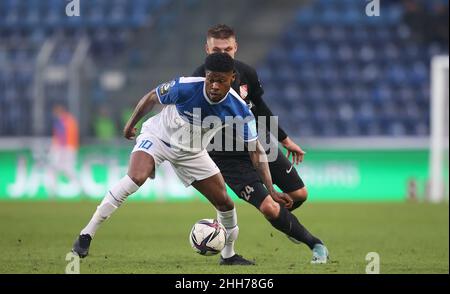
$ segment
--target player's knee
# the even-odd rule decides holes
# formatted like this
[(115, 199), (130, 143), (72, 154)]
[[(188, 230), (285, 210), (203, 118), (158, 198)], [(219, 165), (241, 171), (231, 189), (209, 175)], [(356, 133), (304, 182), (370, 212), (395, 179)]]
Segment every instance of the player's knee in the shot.
[(128, 175), (135, 184), (140, 187), (141, 186), (143, 185), (149, 176), (150, 175), (146, 172), (130, 172), (132, 173), (128, 173)]
[(270, 220), (275, 219), (277, 218), (279, 214), (280, 208), (279, 204), (273, 200), (270, 196), (267, 196), (261, 204), (259, 209), (264, 216), (268, 219)]
[(220, 211), (228, 211), (233, 209), (234, 207), (234, 203), (227, 193), (226, 190), (224, 190), (216, 197), (215, 206), (216, 209)]
[(293, 202), (300, 202), (302, 203), (306, 201), (308, 197), (308, 192), (306, 188), (307, 187), (303, 187), (303, 188), (297, 190), (290, 193), (288, 193), (290, 197), (295, 201)]

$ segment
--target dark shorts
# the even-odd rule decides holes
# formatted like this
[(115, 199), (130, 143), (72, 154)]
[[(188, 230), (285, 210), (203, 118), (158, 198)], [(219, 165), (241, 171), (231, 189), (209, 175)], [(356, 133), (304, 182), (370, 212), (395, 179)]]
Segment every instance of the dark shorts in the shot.
[[(227, 185), (242, 199), (259, 209), (262, 202), (269, 194), (248, 156), (233, 156), (227, 155), (223, 156), (211, 155), (211, 157), (219, 168), (224, 178)], [(277, 160), (269, 163), (273, 183), (277, 185), (283, 192), (288, 193), (304, 187), (304, 183), (298, 174), (296, 170), (282, 152), (278, 148), (278, 153)]]
[(278, 147), (278, 152), (277, 161), (269, 162), (269, 166), (273, 182), (275, 184), (280, 188), (283, 192), (288, 193), (295, 191), (304, 187), (305, 185), (298, 173), (296, 169), (286, 156), (282, 152)]

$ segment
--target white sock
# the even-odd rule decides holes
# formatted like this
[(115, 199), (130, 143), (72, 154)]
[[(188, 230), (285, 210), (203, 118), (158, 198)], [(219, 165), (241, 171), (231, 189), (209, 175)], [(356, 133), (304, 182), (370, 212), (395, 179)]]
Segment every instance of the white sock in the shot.
[(138, 190), (139, 186), (134, 183), (128, 175), (126, 175), (115, 185), (107, 193), (95, 212), (87, 226), (82, 230), (80, 234), (89, 234), (92, 238), (101, 224), (119, 207), (130, 194), (132, 194)]
[(223, 224), (227, 231), (227, 240), (224, 248), (221, 252), (222, 258), (229, 258), (235, 255), (234, 246), (234, 241), (238, 238), (239, 229), (237, 225), (237, 216), (235, 208), (228, 211), (223, 212), (217, 210), (217, 217), (219, 222)]

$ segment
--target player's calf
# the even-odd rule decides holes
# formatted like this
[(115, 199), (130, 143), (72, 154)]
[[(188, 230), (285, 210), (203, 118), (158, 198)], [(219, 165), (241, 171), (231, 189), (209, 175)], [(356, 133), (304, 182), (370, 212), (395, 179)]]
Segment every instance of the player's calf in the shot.
[(263, 201), (260, 206), (259, 208), (260, 212), (264, 215), (266, 219), (270, 220), (274, 220), (275, 219), (279, 216), (280, 210), (280, 205), (272, 199), (270, 195), (268, 195)]
[(323, 244), (320, 240), (311, 234), (299, 221), (296, 216), (284, 207), (280, 207), (280, 211), (278, 217), (269, 221), (272, 225), (274, 227), (297, 241), (305, 244), (312, 250), (316, 244)]
[(217, 218), (219, 222), (223, 224), (226, 229), (227, 233), (226, 239), (225, 246), (221, 253), (222, 257), (227, 258), (231, 257), (235, 255), (234, 246), (234, 242), (237, 238), (239, 233), (239, 228), (237, 224), (237, 217), (236, 210), (234, 209), (227, 211), (221, 211), (217, 210)]

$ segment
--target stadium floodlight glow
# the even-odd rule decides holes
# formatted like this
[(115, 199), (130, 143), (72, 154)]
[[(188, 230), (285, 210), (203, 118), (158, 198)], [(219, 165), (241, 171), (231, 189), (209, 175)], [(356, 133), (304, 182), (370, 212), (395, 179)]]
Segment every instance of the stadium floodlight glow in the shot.
[(448, 198), (448, 187), (449, 151), (448, 147), (449, 133), (448, 129), (449, 117), (449, 86), (448, 82), (449, 74), (449, 56), (434, 56), (431, 63), (431, 99), (430, 116), (431, 120), (430, 149), (429, 167), (430, 189), (429, 200), (432, 202), (440, 202)]

